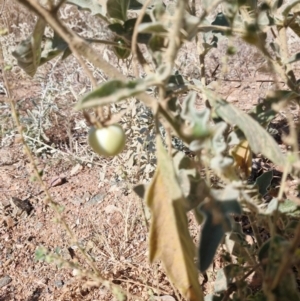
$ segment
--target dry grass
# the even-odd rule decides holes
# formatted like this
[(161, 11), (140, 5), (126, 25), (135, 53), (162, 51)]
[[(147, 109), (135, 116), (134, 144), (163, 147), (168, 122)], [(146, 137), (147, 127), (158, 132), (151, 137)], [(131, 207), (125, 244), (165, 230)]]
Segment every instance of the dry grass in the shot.
[[(150, 265), (147, 260), (147, 231), (142, 211), (141, 201), (130, 189), (132, 184), (142, 181), (149, 181), (149, 176), (154, 170), (153, 155), (147, 154), (146, 146), (139, 140), (141, 128), (147, 129), (151, 122), (149, 112), (134, 100), (112, 107), (113, 112), (131, 108), (121, 121), (126, 131), (130, 147), (119, 157), (112, 159), (99, 158), (88, 148), (86, 139), (88, 127), (81, 113), (71, 110), (79, 97), (91, 89), (90, 83), (73, 57), (64, 61), (56, 60), (40, 68), (32, 80), (21, 71), (11, 53), (19, 42), (30, 34), (34, 24), (34, 18), (14, 2), (11, 6), (3, 2), (2, 10), (3, 22), (0, 26), (9, 28), (8, 34), (0, 37), (1, 44), (4, 49), (5, 63), (13, 68), (9, 80), (27, 142), (36, 158), (39, 170), (43, 170), (43, 179), (47, 182), (52, 198), (62, 206), (63, 214), (71, 229), (75, 232), (80, 244), (94, 261), (103, 276), (111, 282), (119, 285), (131, 300), (149, 300), (155, 295), (175, 294), (173, 289), (159, 265)], [(3, 92), (0, 111), (1, 117), (1, 190), (3, 194), (1, 201), (1, 270), (0, 279), (11, 279), (10, 283), (1, 288), (0, 295), (3, 300), (113, 300), (112, 292), (104, 286), (96, 286), (88, 282), (86, 277), (75, 277), (76, 271), (53, 264), (36, 261), (34, 253), (43, 245), (52, 254), (60, 256), (64, 261), (78, 265), (79, 270), (88, 268), (84, 260), (59, 223), (55, 221), (53, 211), (42, 204), (44, 196), (37, 183), (32, 181), (32, 169), (22, 151), (22, 146), (18, 141), (17, 130), (13, 124), (8, 103), (4, 102), (5, 94)], [(85, 12), (79, 12), (68, 5), (63, 11), (62, 18), (75, 30), (83, 36), (101, 39), (107, 38), (102, 24)], [(100, 54), (120, 68), (125, 74), (131, 75), (125, 63), (118, 62), (110, 48), (96, 46)], [(13, 196), (23, 200), (29, 200), (34, 209), (30, 215), (19, 213), (10, 201)], [(106, 81), (105, 75), (92, 66), (88, 65), (99, 82)], [(144, 141), (150, 134), (146, 131)], [(135, 155), (138, 147), (140, 156)], [(0, 84), (4, 92), (4, 84)]]
[[(0, 37), (0, 42), (4, 50), (5, 63), (12, 67), (10, 83), (27, 142), (34, 155), (52, 196), (62, 207), (62, 214), (78, 238), (79, 242), (104, 276), (112, 283), (119, 285), (127, 295), (129, 300), (162, 300), (158, 296), (170, 295), (178, 300), (182, 300), (167, 279), (160, 264), (150, 265), (147, 258), (147, 231), (141, 201), (131, 190), (132, 185), (141, 182), (148, 182), (155, 168), (154, 149), (151, 144), (153, 136), (151, 113), (133, 99), (111, 107), (114, 113), (127, 110), (121, 121), (128, 137), (127, 149), (119, 156), (113, 159), (102, 159), (92, 153), (86, 142), (88, 127), (81, 113), (71, 110), (78, 98), (92, 89), (90, 83), (73, 56), (63, 61), (58, 58), (40, 68), (32, 80), (21, 71), (11, 53), (18, 43), (30, 34), (35, 18), (16, 3), (1, 0), (0, 5), (1, 20), (0, 27), (8, 28), (8, 34)], [(117, 300), (105, 286), (96, 286), (90, 283), (86, 277), (76, 277), (77, 269), (61, 266), (57, 263), (36, 262), (35, 253), (39, 246), (45, 246), (50, 253), (60, 256), (64, 261), (77, 265), (82, 269), (89, 268), (84, 260), (59, 223), (55, 220), (52, 210), (43, 204), (44, 195), (37, 183), (31, 180), (32, 169), (23, 153), (16, 129), (12, 121), (9, 105), (5, 100), (5, 87), (0, 79), (0, 188), (1, 192), (0, 213), (0, 280), (10, 276), (11, 282), (0, 289), (0, 300)], [(220, 81), (219, 89), (224, 97), (246, 110), (256, 104), (259, 96), (264, 96), (271, 83), (258, 81), (271, 79), (270, 75), (257, 72), (255, 68), (262, 59), (243, 45), (236, 57), (228, 62), (227, 81)], [(82, 36), (103, 39), (109, 37), (102, 23), (96, 18), (67, 6), (60, 17)], [(195, 46), (191, 43), (184, 48), (178, 58), (177, 65), (183, 74), (192, 78), (199, 77), (197, 54), (191, 51)], [(213, 75), (224, 53), (221, 45), (207, 57), (208, 81), (222, 76), (222, 67)], [(98, 45), (99, 54), (119, 68), (127, 76), (133, 76), (129, 62), (118, 62), (110, 48)], [(9, 202), (12, 197), (29, 200), (34, 209), (29, 216), (17, 212)], [(98, 82), (103, 82), (107, 78), (98, 70), (87, 64)], [(197, 240), (198, 229), (190, 217), (192, 235)], [(208, 293), (211, 289), (212, 283), (204, 287)]]

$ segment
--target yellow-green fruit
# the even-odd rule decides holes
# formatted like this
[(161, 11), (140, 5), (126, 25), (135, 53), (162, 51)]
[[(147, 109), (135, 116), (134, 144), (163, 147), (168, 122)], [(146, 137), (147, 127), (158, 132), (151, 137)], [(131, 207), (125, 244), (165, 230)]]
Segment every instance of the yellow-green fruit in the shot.
[(98, 154), (104, 156), (113, 156), (117, 155), (124, 149), (126, 140), (124, 130), (119, 124), (109, 125), (109, 126), (98, 129), (93, 126), (89, 131), (88, 138), (88, 142), (92, 149)]

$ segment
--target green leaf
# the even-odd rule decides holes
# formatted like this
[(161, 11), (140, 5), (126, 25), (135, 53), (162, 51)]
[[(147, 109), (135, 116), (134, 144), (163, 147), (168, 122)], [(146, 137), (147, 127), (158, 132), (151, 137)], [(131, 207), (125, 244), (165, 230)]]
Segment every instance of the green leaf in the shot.
[(72, 52), (68, 46), (63, 53), (62, 58), (61, 56), (61, 60), (64, 60), (65, 59), (72, 54)]
[(289, 301), (291, 300), (296, 301), (300, 301), (300, 295), (298, 289), (298, 281), (296, 281), (296, 277), (292, 271), (288, 271), (282, 279), (278, 286), (276, 290), (276, 296), (277, 300), (284, 301)]
[[(229, 27), (228, 28), (229, 30), (230, 23), (229, 23), (227, 18), (226, 17), (223, 13), (218, 13), (215, 19), (211, 24), (217, 26)], [(213, 30), (212, 32), (215, 33), (219, 33), (223, 35), (224, 35), (224, 31)]]
[(300, 17), (299, 15), (293, 16), (295, 15), (289, 15), (286, 22), (290, 28), (295, 32), (293, 33), (296, 33), (299, 38), (300, 36)]
[(150, 261), (161, 260), (166, 270), (167, 275), (185, 298), (189, 300), (198, 301), (203, 300), (203, 294), (198, 281), (198, 273), (194, 263), (195, 247), (188, 231), (188, 224), (184, 206), (184, 201), (180, 187), (173, 167), (172, 160), (168, 155), (164, 147), (160, 138), (158, 136), (157, 141), (157, 155), (158, 163), (155, 175), (146, 193), (146, 201), (151, 211), (152, 215), (149, 243), (149, 253)]
[(198, 176), (194, 177), (193, 176), (188, 174), (188, 172), (184, 170), (180, 170), (179, 175), (178, 174), (180, 184), (186, 200), (186, 209), (187, 211), (191, 210), (195, 208), (201, 203), (202, 203), (209, 194), (210, 189), (209, 188), (204, 180), (199, 178)]
[(143, 199), (145, 195), (147, 187), (145, 184), (139, 184), (133, 187), (133, 191), (141, 198)]
[[(147, 81), (143, 80), (132, 81), (128, 82), (124, 82), (120, 80), (111, 80), (102, 84), (92, 92), (88, 94), (76, 104), (75, 109), (78, 110), (100, 106), (106, 105), (112, 103), (114, 103), (139, 94), (143, 92), (148, 88)], [(151, 83), (148, 84), (151, 85)]]
[(87, 10), (91, 12), (91, 15), (96, 15), (98, 14), (105, 15), (105, 13), (103, 7), (100, 5), (98, 0), (68, 0), (65, 2), (69, 4), (75, 5), (80, 8), (78, 9)]
[[(264, 279), (274, 279), (274, 275), (277, 275), (278, 271), (282, 267), (283, 259), (287, 256), (298, 256), (295, 254), (293, 254), (289, 251), (290, 247), (290, 242), (281, 236), (276, 234), (267, 241), (267, 242), (263, 244), (258, 253), (258, 258), (264, 271)], [(298, 290), (295, 276), (289, 265), (285, 270), (284, 276), (281, 279), (277, 286), (272, 290), (276, 295), (276, 300), (288, 301), (292, 300), (299, 301), (300, 299), (300, 295)]]
[(45, 258), (48, 252), (46, 248), (44, 247), (38, 247), (35, 252), (35, 259), (36, 261), (40, 261), (45, 260)]
[(194, 209), (202, 202), (204, 201), (207, 196), (209, 196), (210, 189), (205, 182), (201, 177), (195, 166), (195, 162), (190, 158), (186, 156), (183, 152), (177, 151), (173, 157), (173, 161), (174, 163), (177, 176), (182, 192), (186, 201), (185, 206), (187, 211)]
[(225, 237), (225, 245), (227, 250), (229, 254), (239, 257), (241, 259), (245, 259), (245, 261), (249, 260), (249, 254), (247, 254), (247, 250), (244, 248), (247, 248), (248, 244), (248, 243), (245, 238), (245, 234), (244, 234), (242, 229), (237, 229), (237, 223), (234, 223), (234, 228), (231, 233), (228, 233)]
[(277, 114), (277, 112), (273, 109), (273, 105), (282, 102), (287, 101), (287, 102), (292, 100), (299, 96), (294, 92), (286, 90), (278, 90), (276, 91), (271, 91), (267, 94), (266, 98), (262, 99), (262, 101), (248, 112), (249, 115), (261, 125), (265, 128), (267, 127), (270, 122), (274, 119)]
[[(137, 18), (133, 18), (128, 20), (122, 25), (119, 23), (110, 24), (108, 27), (109, 29), (117, 34), (122, 36), (126, 39), (130, 41), (132, 38), (133, 32)], [(139, 33), (138, 36), (138, 40), (137, 38), (138, 43), (144, 43), (144, 44), (148, 43), (149, 39), (151, 38), (151, 34), (143, 33)], [(151, 21), (151, 17), (147, 14), (145, 14), (142, 20), (141, 24), (145, 23), (149, 24), (147, 25), (152, 24)]]
[(228, 286), (234, 282), (234, 278), (241, 274), (241, 273), (243, 269), (242, 267), (236, 264), (230, 264), (225, 267), (218, 270), (214, 286), (214, 291), (215, 293), (219, 293), (225, 291), (230, 287)]
[(288, 61), (283, 63), (287, 64), (293, 63), (300, 60), (300, 52), (299, 52), (295, 54), (287, 60)]
[(183, 120), (189, 122), (190, 126), (183, 131), (187, 132), (186, 138), (191, 142), (192, 141), (199, 138), (203, 139), (209, 136), (211, 133), (209, 125), (210, 109), (205, 109), (200, 112), (195, 109), (196, 93), (190, 93), (183, 102), (181, 116)]
[(129, 47), (127, 45), (123, 39), (116, 37), (114, 40), (114, 42), (118, 43), (120, 46), (114, 46), (113, 49), (114, 52), (118, 58), (119, 59), (125, 60), (126, 59), (130, 56), (131, 52)]
[(291, 200), (287, 199), (281, 202), (279, 202), (277, 198), (273, 198), (269, 203), (267, 208), (265, 212), (265, 214), (271, 214), (278, 209), (278, 211), (284, 214), (287, 214), (291, 216), (300, 216), (300, 208), (296, 203)]
[(163, 48), (165, 47), (165, 39), (163, 37), (156, 35), (152, 35), (148, 43), (149, 47), (152, 51), (153, 52), (159, 51)]
[[(41, 58), (40, 65), (44, 64), (63, 52), (64, 52), (68, 49), (68, 45), (55, 31), (53, 39), (49, 39), (45, 45), (43, 49), (41, 54)], [(71, 55), (71, 51), (69, 49), (69, 51)], [(65, 58), (66, 58), (65, 54), (64, 57)]]
[(264, 127), (266, 127), (269, 123), (272, 119), (273, 120), (277, 113), (273, 110), (271, 105), (269, 101), (268, 100), (264, 100), (264, 101), (256, 106), (248, 112), (249, 115), (261, 125)]
[(143, 6), (143, 4), (136, 0), (130, 0), (129, 6), (128, 9), (131, 10), (140, 10)]
[(212, 213), (208, 210), (201, 208), (201, 212), (205, 215), (205, 219), (200, 238), (199, 249), (198, 255), (199, 261), (199, 269), (201, 273), (205, 272), (209, 267), (212, 262), (215, 255), (217, 249), (224, 236), (225, 232), (223, 225), (223, 223), (230, 227), (230, 219), (226, 216), (218, 222), (216, 222)]
[[(271, 265), (273, 264), (272, 268), (276, 270), (276, 267), (282, 257), (284, 249), (288, 245), (288, 241), (284, 238), (281, 236), (277, 234), (276, 234), (268, 240), (263, 244), (258, 252), (258, 258), (261, 263), (263, 263), (263, 260), (267, 258), (270, 259), (263, 265), (267, 264)], [(275, 258), (277, 262), (274, 261)], [(277, 263), (276, 266), (274, 263)]]
[[(124, 24), (124, 28), (128, 35), (132, 36), (135, 25), (136, 24), (137, 18), (130, 18), (132, 19), (128, 19)], [(151, 25), (152, 21), (151, 17), (147, 14), (145, 14), (142, 19), (141, 24), (145, 23), (149, 25), (149, 22)]]
[(282, 202), (279, 203), (279, 205), (278, 210), (282, 213), (293, 215), (295, 215), (296, 212), (298, 216), (300, 212), (300, 207), (291, 200), (287, 199)]
[(255, 153), (260, 153), (269, 159), (274, 163), (280, 166), (284, 166), (286, 161), (286, 160), (280, 149), (278, 145), (275, 141), (261, 125), (251, 117), (247, 114), (242, 111), (231, 104), (222, 99), (217, 98), (211, 91), (205, 89), (205, 92), (211, 104), (214, 108), (215, 112), (225, 121), (233, 126), (235, 125), (240, 128), (246, 137), (251, 147), (251, 150)]
[[(127, 20), (124, 24), (124, 33), (123, 35), (126, 39), (131, 40), (132, 38), (133, 32), (137, 19), (138, 18), (134, 18)], [(138, 36), (138, 40), (137, 38), (138, 43), (140, 43), (147, 44), (150, 38), (151, 38), (151, 34), (145, 33), (139, 33)], [(145, 23), (149, 25), (149, 24), (153, 24), (152, 23), (151, 17), (147, 14), (146, 13), (143, 17), (143, 18), (140, 25), (144, 24)]]
[(33, 32), (31, 36), (24, 40), (18, 45), (16, 49), (12, 54), (18, 60), (18, 64), (29, 76), (34, 76), (40, 63), (41, 53), (41, 44), (46, 24), (46, 23), (43, 19), (39, 18), (36, 24)]
[(200, 22), (200, 18), (196, 17), (191, 15), (186, 12), (183, 27), (184, 32), (185, 30), (185, 39), (190, 41), (193, 37), (194, 38), (199, 31), (198, 26), (199, 28)]
[(271, 170), (264, 173), (256, 179), (255, 185), (258, 186), (258, 191), (263, 197), (268, 191), (268, 189), (271, 184), (271, 182), (273, 178), (273, 171)]
[(120, 20), (125, 22), (127, 19), (127, 12), (129, 5), (130, 0), (107, 0), (107, 11), (110, 17), (116, 19)]
[(116, 23), (108, 25), (108, 28), (113, 32), (119, 35), (125, 35), (126, 32), (123, 26), (119, 23)]
[(207, 203), (201, 204), (198, 209), (206, 216), (205, 221), (201, 233), (200, 238), (198, 255), (199, 265), (199, 269), (202, 273), (209, 267), (212, 262), (217, 249), (224, 236), (224, 234), (232, 229), (230, 217), (231, 213), (237, 214), (241, 214), (241, 209), (238, 201), (239, 191), (232, 185), (227, 185), (225, 189), (221, 190), (211, 189), (211, 200)]

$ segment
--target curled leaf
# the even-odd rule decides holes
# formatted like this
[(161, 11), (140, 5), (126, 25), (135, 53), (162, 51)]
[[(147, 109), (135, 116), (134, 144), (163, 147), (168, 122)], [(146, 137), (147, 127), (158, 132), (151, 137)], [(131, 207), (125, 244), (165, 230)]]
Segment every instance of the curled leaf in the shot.
[(182, 193), (178, 182), (176, 176), (171, 159), (166, 152), (160, 139), (158, 137), (157, 148), (158, 166), (154, 177), (146, 193), (146, 199), (152, 215), (149, 243), (149, 254), (151, 262), (160, 259), (165, 267), (167, 274), (183, 296), (189, 300), (195, 301), (203, 300), (203, 294), (198, 281), (198, 274), (194, 264), (195, 248), (189, 233), (187, 220)]
[(101, 106), (117, 102), (136, 95), (145, 91), (149, 85), (147, 80), (142, 81), (138, 80), (125, 82), (120, 80), (111, 80), (104, 83), (81, 99), (74, 108), (78, 110), (90, 108), (94, 107)]
[(251, 173), (252, 161), (252, 153), (249, 144), (247, 140), (243, 140), (231, 150), (231, 154), (234, 159), (234, 163), (235, 167), (239, 170), (241, 175), (245, 178), (249, 177)]
[(280, 166), (284, 166), (286, 162), (286, 158), (282, 153), (278, 145), (268, 132), (256, 121), (251, 117), (231, 104), (215, 96), (212, 92), (205, 88), (205, 92), (209, 98), (211, 105), (214, 107), (215, 111), (223, 120), (232, 125), (237, 125), (245, 135), (248, 142), (251, 148), (254, 153), (260, 153), (267, 157), (274, 163)]
[(35, 26), (33, 33), (19, 44), (16, 49), (12, 54), (17, 60), (20, 67), (30, 76), (34, 76), (40, 63), (41, 55), (41, 47), (42, 39), (46, 25), (45, 19), (39, 18)]

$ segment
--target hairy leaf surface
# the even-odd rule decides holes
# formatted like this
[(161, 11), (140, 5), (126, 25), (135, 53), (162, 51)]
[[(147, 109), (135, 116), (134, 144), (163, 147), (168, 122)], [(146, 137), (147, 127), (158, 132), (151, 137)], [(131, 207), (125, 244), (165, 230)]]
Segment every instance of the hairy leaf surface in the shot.
[(115, 103), (117, 102), (136, 95), (143, 92), (147, 89), (148, 85), (147, 86), (147, 81), (132, 81), (126, 82), (119, 80), (111, 80), (104, 83), (81, 99), (77, 104), (75, 108), (79, 110), (81, 109), (85, 109), (100, 106), (106, 105), (111, 103)]
[(28, 38), (24, 40), (18, 45), (16, 49), (12, 54), (18, 60), (18, 64), (29, 76), (34, 76), (40, 63), (41, 55), (41, 45), (42, 39), (46, 25), (46, 22), (41, 18), (39, 18), (35, 26), (33, 33)]
[(126, 21), (127, 19), (127, 12), (129, 5), (130, 0), (107, 0), (107, 11), (110, 17), (113, 18), (123, 21)]
[(155, 260), (161, 260), (166, 270), (167, 274), (182, 294), (189, 300), (203, 300), (203, 295), (198, 280), (198, 273), (194, 264), (195, 248), (189, 233), (187, 219), (185, 212), (184, 201), (182, 194), (173, 166), (171, 158), (167, 154), (159, 137), (157, 148), (158, 166), (154, 177), (146, 194), (146, 200), (152, 214), (152, 219), (149, 243), (150, 250), (149, 254), (151, 263)]
[(66, 2), (70, 4), (76, 5), (78, 7), (83, 10), (87, 10), (91, 12), (91, 16), (92, 15), (102, 14), (105, 15), (105, 7), (104, 7), (98, 3), (103, 1), (95, 0), (67, 0)]
[(216, 98), (210, 94), (210, 101), (216, 112), (223, 120), (232, 125), (237, 125), (243, 132), (247, 139), (253, 152), (262, 154), (268, 158), (274, 163), (280, 166), (284, 166), (286, 161), (286, 160), (280, 149), (278, 145), (275, 141), (259, 123), (252, 118), (247, 114), (242, 111), (224, 100)]

